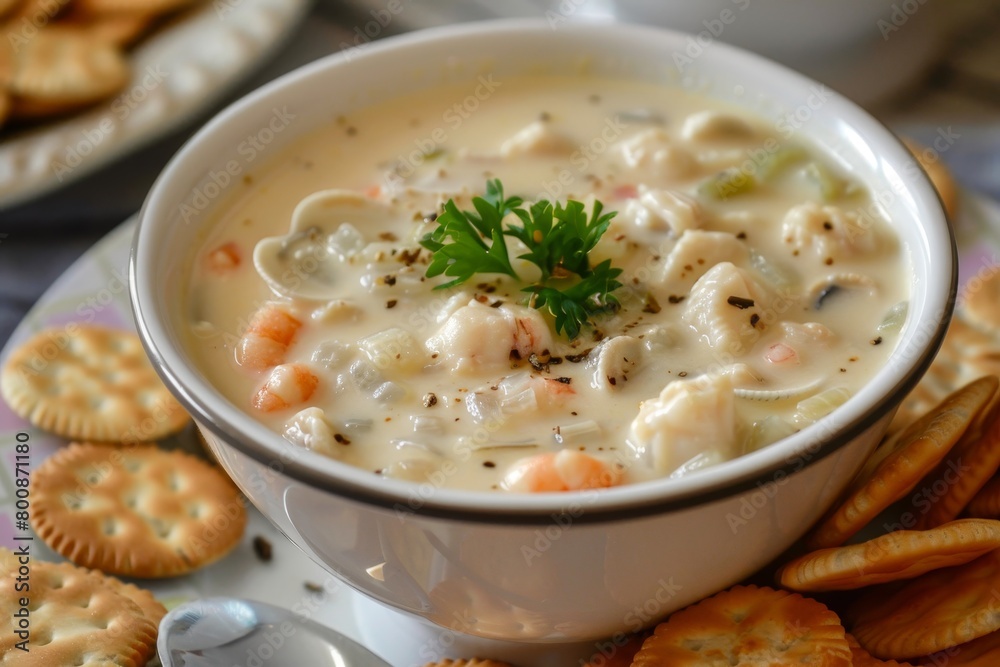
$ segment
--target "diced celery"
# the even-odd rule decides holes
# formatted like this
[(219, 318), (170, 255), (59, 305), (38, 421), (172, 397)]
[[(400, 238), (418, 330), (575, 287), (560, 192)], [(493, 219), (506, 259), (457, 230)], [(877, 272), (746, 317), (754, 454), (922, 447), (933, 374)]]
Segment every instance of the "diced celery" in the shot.
[(753, 175), (744, 172), (736, 168), (729, 168), (709, 177), (698, 186), (698, 193), (709, 198), (724, 201), (730, 197), (750, 192), (756, 187), (756, 181)]
[(882, 334), (899, 332), (901, 330), (906, 318), (908, 310), (908, 301), (903, 301), (892, 306), (882, 321), (877, 327), (878, 333)]
[(808, 155), (804, 149), (798, 146), (783, 146), (763, 160), (759, 166), (757, 174), (761, 181), (766, 181), (777, 176), (777, 175), (788, 167), (805, 159)]

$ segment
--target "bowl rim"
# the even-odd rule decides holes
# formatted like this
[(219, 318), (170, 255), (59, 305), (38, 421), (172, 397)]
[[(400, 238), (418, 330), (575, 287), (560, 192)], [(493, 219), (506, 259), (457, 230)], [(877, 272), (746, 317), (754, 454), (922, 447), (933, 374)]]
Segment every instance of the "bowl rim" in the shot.
[[(166, 184), (202, 142), (254, 104), (331, 69), (350, 66), (371, 55), (418, 48), (427, 42), (490, 35), (553, 34), (544, 19), (514, 19), (464, 23), (389, 37), (369, 45), (358, 55), (337, 52), (285, 74), (229, 105), (197, 131), (171, 159), (155, 181), (141, 209), (129, 259), (129, 295), (141, 341), (162, 379), (197, 422), (231, 447), (254, 460), (281, 473), (312, 488), (386, 510), (445, 519), (519, 525), (550, 524), (556, 516), (571, 515), (575, 523), (597, 523), (650, 516), (685, 509), (736, 496), (785, 478), (831, 455), (888, 416), (926, 371), (942, 343), (953, 310), (958, 279), (957, 252), (953, 231), (944, 214), (940, 199), (923, 172), (908, 193), (921, 205), (923, 234), (947, 235), (947, 244), (927, 243), (928, 256), (949, 264), (947, 287), (936, 290), (937, 302), (927, 295), (928, 312), (941, 314), (916, 356), (902, 365), (901, 377), (857, 417), (829, 433), (830, 416), (781, 441), (684, 478), (655, 480), (608, 489), (547, 494), (503, 494), (436, 487), (413, 508), (414, 483), (376, 477), (369, 472), (303, 449), (291, 457), (281, 455), (279, 445), (289, 443), (226, 400), (193, 370), (190, 356), (172, 344), (156, 303), (154, 276), (144, 270), (156, 252), (152, 229), (156, 224), (153, 211), (176, 209), (163, 193)], [(887, 127), (849, 100), (831, 91), (829, 100), (846, 118), (865, 129), (866, 146), (880, 143), (898, 168), (909, 153)], [(678, 44), (692, 36), (687, 33), (636, 25), (581, 22), (561, 25), (558, 32), (584, 38), (627, 39), (629, 35), (669, 40)], [(711, 46), (726, 59), (746, 63), (761, 76), (780, 77), (803, 87), (818, 83), (759, 55), (716, 42)], [(905, 346), (901, 338), (885, 367)], [(888, 372), (883, 367), (867, 383)]]

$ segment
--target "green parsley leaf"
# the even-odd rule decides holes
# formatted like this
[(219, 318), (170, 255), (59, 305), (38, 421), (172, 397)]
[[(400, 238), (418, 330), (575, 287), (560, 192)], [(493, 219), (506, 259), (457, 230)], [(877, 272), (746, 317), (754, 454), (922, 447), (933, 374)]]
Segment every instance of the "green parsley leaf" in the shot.
[[(608, 228), (615, 212), (603, 213), (602, 202), (595, 202), (589, 219), (582, 202), (570, 200), (564, 205), (541, 199), (525, 211), (521, 197), (504, 197), (502, 182), (495, 179), (487, 182), (485, 197), (473, 198), (474, 211), (460, 211), (453, 200), (449, 200), (437, 220), (438, 226), (421, 240), (421, 245), (434, 253), (426, 273), (429, 278), (442, 274), (456, 278), (436, 288), (441, 289), (461, 284), (477, 273), (500, 273), (519, 279), (510, 262), (504, 236), (511, 236), (521, 241), (528, 251), (518, 257), (533, 264), (541, 271), (538, 282), (522, 290), (531, 294), (528, 303), (537, 308), (547, 308), (554, 318), (557, 333), (564, 332), (571, 339), (578, 336), (582, 328), (592, 317), (617, 310), (621, 305), (611, 293), (623, 285), (616, 279), (622, 272), (607, 260), (594, 267), (590, 266), (589, 255)], [(515, 215), (522, 225), (509, 224), (504, 229), (503, 220), (509, 213)], [(567, 280), (575, 275), (576, 282)]]

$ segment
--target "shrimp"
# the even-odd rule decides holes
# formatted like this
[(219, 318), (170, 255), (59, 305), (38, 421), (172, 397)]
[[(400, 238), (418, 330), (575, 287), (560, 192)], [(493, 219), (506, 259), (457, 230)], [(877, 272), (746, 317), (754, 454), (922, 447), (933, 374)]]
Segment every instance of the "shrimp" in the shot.
[(299, 320), (274, 303), (268, 303), (259, 309), (253, 316), (236, 349), (236, 360), (242, 366), (253, 369), (260, 370), (272, 367), (283, 362), (285, 353), (291, 341), (302, 324)]
[(225, 274), (239, 267), (241, 263), (241, 252), (239, 246), (234, 242), (227, 242), (208, 252), (205, 258), (205, 264), (208, 269), (214, 273), (219, 274)]
[(425, 345), (430, 352), (450, 365), (452, 370), (461, 372), (489, 368), (508, 368), (512, 360), (527, 360), (532, 353), (542, 354), (553, 348), (552, 336), (542, 316), (535, 309), (506, 303), (494, 309), (473, 300), (450, 315), (439, 330), (427, 340)]
[(522, 459), (514, 463), (503, 478), (502, 486), (505, 490), (517, 492), (555, 492), (613, 487), (621, 483), (621, 472), (618, 468), (598, 459), (574, 450), (565, 449), (558, 452), (549, 452)]
[(292, 363), (278, 365), (273, 368), (265, 384), (257, 391), (252, 400), (252, 406), (256, 409), (263, 412), (270, 412), (283, 409), (303, 403), (310, 398), (315, 391), (319, 383), (319, 378), (309, 370), (308, 365)]

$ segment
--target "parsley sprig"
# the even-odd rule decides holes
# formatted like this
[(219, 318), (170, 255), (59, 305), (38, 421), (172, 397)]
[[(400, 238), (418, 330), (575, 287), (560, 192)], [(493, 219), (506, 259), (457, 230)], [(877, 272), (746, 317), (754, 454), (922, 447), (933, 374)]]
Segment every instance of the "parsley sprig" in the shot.
[[(539, 267), (539, 280), (521, 290), (530, 294), (529, 303), (539, 309), (547, 307), (555, 319), (556, 332), (564, 332), (569, 339), (577, 338), (584, 324), (596, 315), (616, 310), (620, 305), (613, 292), (623, 285), (617, 279), (623, 269), (611, 267), (610, 259), (590, 266), (589, 254), (607, 230), (615, 213), (603, 213), (603, 205), (596, 200), (589, 218), (581, 202), (570, 200), (564, 205), (543, 200), (533, 204), (526, 210), (520, 197), (505, 197), (502, 184), (498, 178), (487, 182), (485, 196), (473, 198), (474, 211), (463, 211), (450, 199), (437, 219), (438, 226), (421, 240), (421, 245), (433, 253), (426, 273), (429, 278), (443, 274), (455, 279), (436, 287), (441, 290), (463, 283), (478, 273), (500, 273), (521, 280), (511, 264), (503, 236), (511, 236), (520, 240), (528, 250), (518, 257)], [(509, 214), (514, 214), (522, 225), (502, 223)]]

